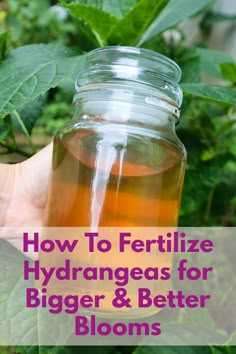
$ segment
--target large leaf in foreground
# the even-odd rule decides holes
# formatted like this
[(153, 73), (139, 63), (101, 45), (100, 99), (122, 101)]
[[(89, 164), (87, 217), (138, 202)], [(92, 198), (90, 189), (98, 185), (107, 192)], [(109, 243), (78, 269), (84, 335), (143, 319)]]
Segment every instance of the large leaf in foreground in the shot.
[(174, 26), (181, 21), (187, 17), (191, 16), (199, 11), (206, 6), (210, 4), (213, 0), (177, 0), (179, 1), (174, 0), (170, 0), (166, 7), (156, 19), (144, 33), (140, 40), (138, 44), (140, 45), (153, 37), (169, 28)]
[(39, 118), (42, 112), (44, 104), (46, 103), (46, 95), (42, 96), (38, 96), (35, 100), (29, 102), (18, 112), (13, 112), (12, 116), (12, 120), (13, 126), (16, 130), (22, 132), (22, 127), (19, 123), (16, 116), (16, 113), (18, 113), (23, 123), (29, 134), (31, 134), (34, 126), (36, 122)]
[(69, 76), (75, 75), (75, 77), (79, 67), (83, 64), (84, 56), (75, 56), (73, 52), (61, 46), (50, 44), (40, 44), (38, 45), (30, 45), (22, 47), (12, 51), (5, 61), (0, 67), (0, 90), (1, 94), (0, 99), (0, 116), (3, 117), (22, 107), (29, 102), (35, 99), (46, 92), (51, 88), (55, 87), (60, 84), (63, 80)]
[[(50, 315), (47, 308), (45, 312), (42, 307), (30, 308), (26, 308), (26, 289), (35, 287), (34, 277), (31, 272), (29, 280), (25, 280), (23, 276), (24, 272), (24, 260), (26, 259), (20, 252), (4, 241), (0, 240), (0, 280), (1, 284), (0, 291), (0, 344), (8, 344), (14, 346), (35, 345), (44, 344), (48, 341), (55, 341), (55, 345), (60, 345), (61, 341), (67, 344), (73, 327), (70, 321), (74, 318), (71, 316), (63, 316), (61, 323), (60, 321), (60, 315), (54, 316)], [(56, 351), (38, 350), (32, 346), (28, 353), (51, 354), (60, 354)], [(34, 267), (33, 261), (29, 266)], [(60, 322), (59, 326), (56, 325)], [(10, 238), (8, 239), (15, 240)]]
[(187, 84), (187, 83), (181, 85), (183, 89), (185, 94), (189, 94), (198, 97), (218, 102), (229, 104), (236, 104), (236, 90), (220, 86), (214, 85), (214, 86), (202, 84)]
[(0, 327), (1, 339), (8, 342), (11, 335), (10, 332), (14, 333), (14, 338), (11, 338), (13, 343), (14, 340), (19, 341), (24, 337), (31, 336), (31, 340), (32, 342), (36, 341), (37, 331), (37, 326), (36, 311), (28, 311), (25, 307), (25, 297), (24, 297), (26, 286), (31, 286), (22, 280), (24, 256), (15, 250), (7, 242), (0, 240), (0, 278), (1, 282), (0, 293)]

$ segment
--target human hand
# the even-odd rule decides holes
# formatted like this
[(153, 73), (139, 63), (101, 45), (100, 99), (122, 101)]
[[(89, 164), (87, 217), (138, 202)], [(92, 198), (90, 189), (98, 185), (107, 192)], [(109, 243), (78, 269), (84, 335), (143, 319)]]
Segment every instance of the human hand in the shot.
[(0, 164), (0, 226), (2, 231), (0, 231), (0, 237), (6, 239), (19, 249), (21, 249), (22, 241), (14, 236), (10, 231), (11, 228), (25, 227), (25, 228), (42, 226), (43, 220), (43, 212), (45, 205), (50, 172), (51, 168), (52, 150), (52, 143), (31, 158), (21, 163), (14, 165), (8, 165)]

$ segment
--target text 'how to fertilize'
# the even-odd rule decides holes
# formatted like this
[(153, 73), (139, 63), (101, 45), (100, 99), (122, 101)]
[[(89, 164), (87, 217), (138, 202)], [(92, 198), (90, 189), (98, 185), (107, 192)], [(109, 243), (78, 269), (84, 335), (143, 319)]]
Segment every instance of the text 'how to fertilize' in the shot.
[[(60, 314), (75, 315), (75, 336), (96, 335), (116, 335), (127, 334), (131, 327), (134, 331), (133, 335), (147, 335), (156, 336), (161, 334), (161, 324), (156, 322), (145, 326), (142, 319), (142, 326), (124, 327), (127, 322), (118, 321), (123, 330), (114, 330), (114, 323), (109, 327), (108, 322), (102, 322), (107, 330), (97, 329), (100, 324), (98, 320), (100, 314), (111, 316), (113, 312), (119, 311), (120, 319), (134, 316), (138, 325), (138, 313), (141, 317), (150, 316), (164, 308), (175, 309), (201, 309), (206, 307), (211, 299), (211, 294), (195, 292), (186, 293), (182, 290), (169, 290), (170, 283), (173, 273), (177, 274), (178, 282), (208, 281), (214, 271), (213, 267), (195, 266), (189, 263), (187, 255), (196, 253), (208, 254), (213, 252), (214, 246), (213, 241), (209, 239), (188, 239), (186, 233), (176, 231), (158, 235), (151, 238), (137, 237), (130, 232), (121, 232), (108, 238), (96, 232), (84, 232), (78, 238), (66, 237), (41, 238), (37, 231), (30, 236), (26, 231), (23, 236), (23, 250), (25, 254), (32, 251), (38, 254), (38, 259), (33, 261), (24, 259), (24, 280), (32, 284), (26, 288), (26, 307), (32, 309), (42, 309), (47, 311), (53, 316)], [(175, 253), (182, 257), (176, 262), (172, 261)], [(89, 327), (93, 324), (93, 330)]]

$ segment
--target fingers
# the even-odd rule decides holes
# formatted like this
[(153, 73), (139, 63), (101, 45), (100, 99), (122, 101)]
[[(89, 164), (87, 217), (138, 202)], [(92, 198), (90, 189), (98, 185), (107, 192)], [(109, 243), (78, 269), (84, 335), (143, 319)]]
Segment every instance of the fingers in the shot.
[(29, 159), (21, 163), (21, 174), (25, 188), (28, 192), (30, 197), (37, 205), (40, 208), (44, 207), (46, 198), (52, 161), (52, 151), (53, 145), (51, 143), (39, 152)]

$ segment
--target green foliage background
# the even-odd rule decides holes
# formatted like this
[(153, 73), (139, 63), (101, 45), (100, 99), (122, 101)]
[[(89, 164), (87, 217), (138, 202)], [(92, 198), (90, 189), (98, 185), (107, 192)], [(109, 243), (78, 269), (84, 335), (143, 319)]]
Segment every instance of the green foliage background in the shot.
[[(74, 83), (78, 69), (83, 63), (84, 53), (94, 48), (109, 45), (129, 45), (152, 49), (170, 57), (181, 66), (183, 73), (181, 85), (184, 91), (184, 100), (180, 124), (177, 128), (179, 137), (184, 143), (188, 152), (188, 160), (179, 225), (188, 226), (236, 226), (236, 182), (236, 115), (235, 111), (236, 99), (236, 63), (226, 54), (207, 49), (204, 42), (192, 47), (186, 46), (185, 36), (178, 24), (187, 17), (202, 14), (200, 29), (206, 39), (215, 24), (221, 21), (231, 21), (235, 23), (235, 13), (229, 16), (215, 13), (212, 9), (213, 0), (122, 0), (118, 1), (100, 0), (85, 0), (65, 1), (58, 6), (57, 1), (41, 0), (9, 0), (0, 3), (0, 152), (3, 161), (12, 163), (32, 155), (54, 135), (57, 129), (72, 117), (73, 109), (71, 104), (74, 91)], [(93, 348), (93, 353), (180, 354), (208, 354), (235, 353), (235, 347), (159, 347), (117, 348), (105, 347)], [(8, 348), (0, 347), (0, 354), (11, 353), (31, 354), (90, 353), (92, 348)], [(220, 85), (209, 85), (202, 80), (204, 76), (220, 80)]]

